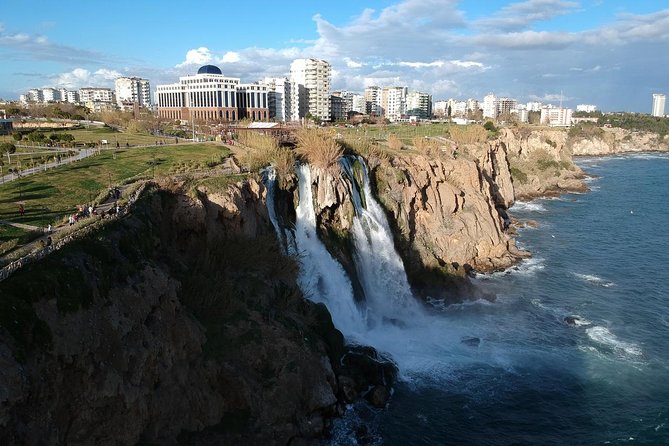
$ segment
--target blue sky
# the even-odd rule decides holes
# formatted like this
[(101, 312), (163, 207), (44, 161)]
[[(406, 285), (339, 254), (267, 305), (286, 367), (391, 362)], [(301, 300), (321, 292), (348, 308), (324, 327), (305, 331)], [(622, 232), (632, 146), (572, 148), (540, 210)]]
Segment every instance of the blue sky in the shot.
[(623, 110), (649, 112), (652, 92), (669, 93), (669, 3), (665, 0), (525, 0), (515, 1), (493, 0), (341, 0), (334, 2), (306, 0), (227, 2), (216, 1), (180, 2), (152, 0), (117, 0), (113, 2), (69, 0), (2, 0), (0, 18), (0, 97), (11, 99), (33, 87), (53, 87), (111, 86), (118, 75), (134, 75), (148, 78), (153, 84), (175, 82), (178, 76), (192, 73), (204, 62), (219, 65), (225, 74), (241, 77), (243, 82), (255, 81), (266, 75), (279, 76), (288, 74), (290, 62), (297, 57), (319, 57), (333, 64), (333, 88), (361, 91), (368, 85), (404, 85), (433, 94), (434, 99), (481, 97), (490, 92), (524, 101), (556, 102), (562, 92), (566, 105), (595, 104), (605, 111)]

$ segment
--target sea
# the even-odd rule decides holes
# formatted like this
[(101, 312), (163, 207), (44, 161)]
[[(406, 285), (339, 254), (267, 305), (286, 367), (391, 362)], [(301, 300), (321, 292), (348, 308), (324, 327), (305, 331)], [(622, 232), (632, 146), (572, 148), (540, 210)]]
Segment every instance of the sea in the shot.
[(475, 300), (453, 306), (432, 299), (426, 317), (419, 324), (387, 329), (373, 338), (379, 350), (387, 350), (400, 367), (400, 377), (386, 409), (378, 410), (363, 404), (348, 406), (344, 417), (335, 422), (329, 445), (616, 445), (620, 444), (669, 445), (669, 155), (651, 153), (580, 159), (576, 162), (588, 175), (589, 192), (514, 204), (510, 213), (521, 221), (534, 220), (537, 226), (520, 229), (516, 241), (533, 256), (507, 271), (475, 277), (476, 285), (498, 296), (493, 300)]

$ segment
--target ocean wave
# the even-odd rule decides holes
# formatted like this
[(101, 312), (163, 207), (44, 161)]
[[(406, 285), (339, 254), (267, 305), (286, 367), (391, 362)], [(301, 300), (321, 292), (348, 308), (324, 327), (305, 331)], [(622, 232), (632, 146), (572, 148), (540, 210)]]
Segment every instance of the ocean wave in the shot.
[(519, 275), (523, 276), (532, 275), (539, 271), (544, 269), (545, 265), (545, 260), (542, 258), (534, 258), (524, 259), (518, 264), (505, 270), (492, 273), (478, 273), (475, 275), (475, 279), (482, 280), (498, 279), (499, 278), (512, 275)]
[(625, 356), (639, 357), (643, 355), (642, 349), (637, 344), (625, 342), (620, 340), (604, 326), (595, 326), (590, 328), (586, 329), (586, 333), (591, 340), (600, 345), (610, 349), (616, 353)]
[(571, 273), (576, 277), (582, 280), (605, 288), (609, 288), (615, 286), (615, 283), (607, 280), (595, 275), (587, 274)]
[(540, 203), (535, 201), (527, 202), (520, 201), (516, 201), (510, 209), (512, 211), (517, 211), (524, 212), (522, 211), (535, 212), (545, 212), (546, 208)]

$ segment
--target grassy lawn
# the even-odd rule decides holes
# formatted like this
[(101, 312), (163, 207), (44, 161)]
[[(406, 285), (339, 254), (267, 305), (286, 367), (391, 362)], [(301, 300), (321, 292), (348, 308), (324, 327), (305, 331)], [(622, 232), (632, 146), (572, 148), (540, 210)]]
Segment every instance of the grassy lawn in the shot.
[(372, 126), (353, 128), (336, 128), (337, 132), (342, 134), (345, 137), (366, 137), (372, 139), (387, 139), (388, 135), (394, 134), (401, 139), (409, 141), (415, 137), (434, 136), (443, 136), (448, 132), (449, 124), (421, 124), (416, 126), (407, 124), (394, 124), (396, 125)]
[[(112, 185), (118, 185), (127, 179), (138, 175), (159, 176), (206, 168), (209, 163), (217, 163), (229, 155), (229, 150), (223, 146), (211, 144), (190, 144), (175, 146), (165, 146), (111, 150), (104, 150), (99, 154), (69, 165), (63, 166), (0, 185), (0, 219), (42, 227), (60, 221), (80, 205), (89, 203)], [(22, 235), (23, 231), (0, 224), (0, 240), (5, 241), (18, 235)], [(21, 217), (18, 213), (18, 202), (24, 203), (25, 215)]]
[[(71, 130), (67, 129), (52, 131), (43, 131), (47, 137), (52, 133), (68, 133), (74, 135), (76, 143), (97, 143), (102, 140), (107, 140), (110, 146), (115, 146), (117, 141), (122, 147), (127, 144), (134, 145), (139, 145), (154, 144), (161, 139), (152, 135), (118, 132), (108, 127), (95, 128), (95, 127)], [(0, 137), (0, 142), (9, 142), (17, 144), (11, 135), (4, 135)], [(175, 143), (175, 138), (162, 139), (165, 143)], [(30, 145), (30, 142), (24, 140), (18, 143), (23, 144)]]

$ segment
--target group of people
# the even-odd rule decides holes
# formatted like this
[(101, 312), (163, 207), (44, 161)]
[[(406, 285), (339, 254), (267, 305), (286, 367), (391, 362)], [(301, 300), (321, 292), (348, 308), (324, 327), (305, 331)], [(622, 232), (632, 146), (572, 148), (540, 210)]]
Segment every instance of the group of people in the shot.
[(117, 202), (113, 202), (115, 203), (108, 209), (99, 211), (92, 205), (86, 205), (78, 207), (78, 212), (74, 213), (69, 216), (68, 221), (69, 225), (71, 226), (78, 222), (79, 219), (99, 216), (102, 218), (108, 218), (114, 215), (119, 215), (121, 210), (120, 206)]

